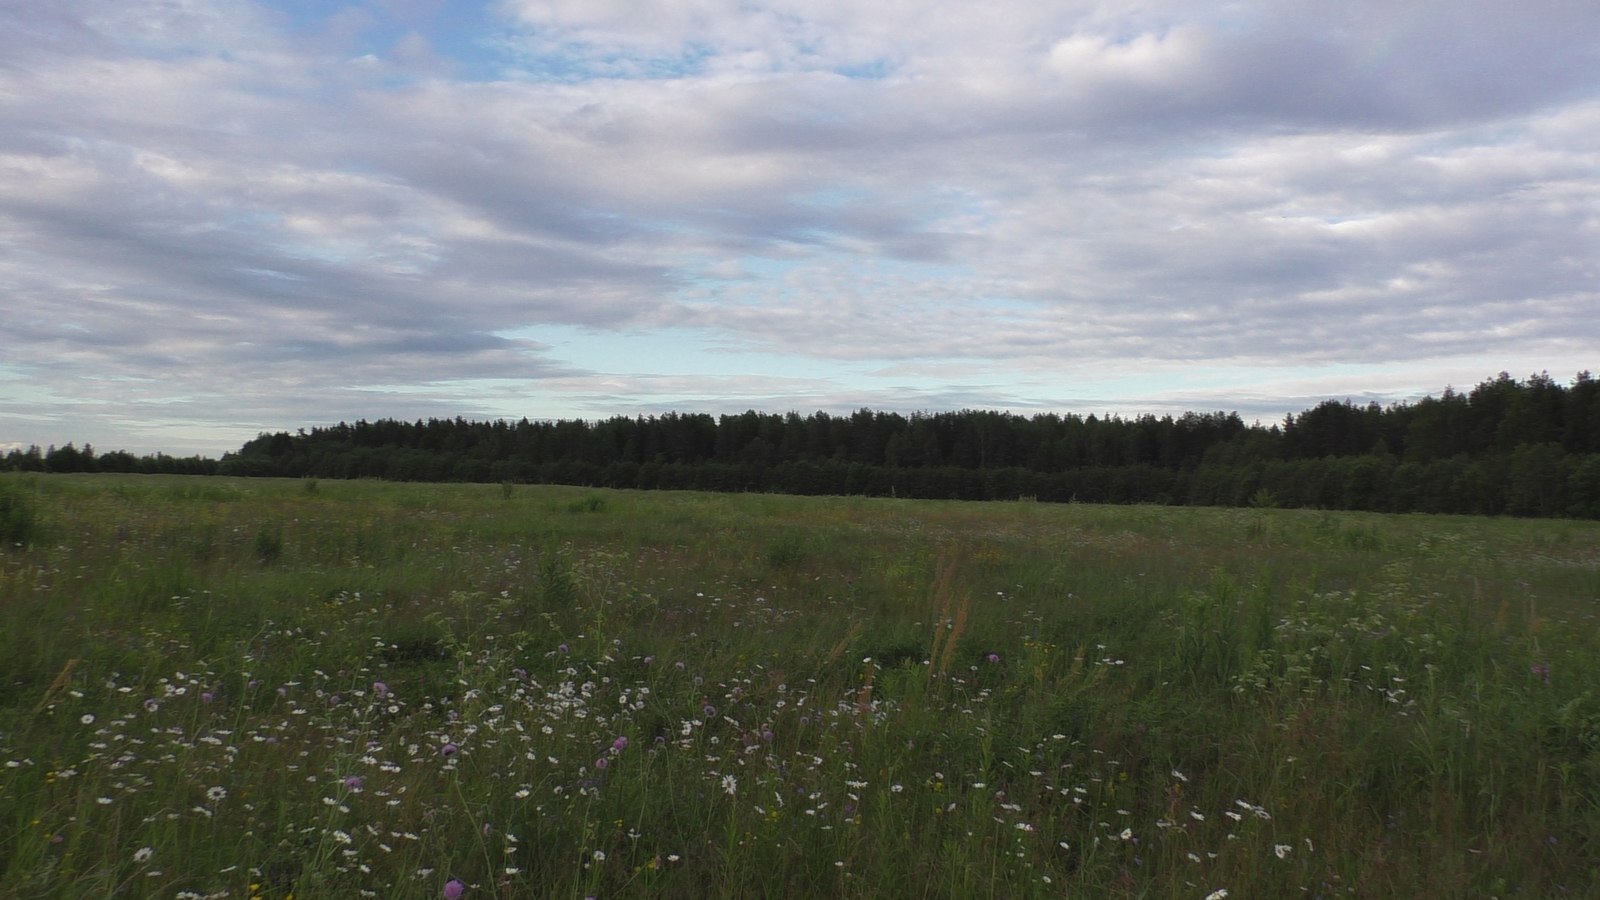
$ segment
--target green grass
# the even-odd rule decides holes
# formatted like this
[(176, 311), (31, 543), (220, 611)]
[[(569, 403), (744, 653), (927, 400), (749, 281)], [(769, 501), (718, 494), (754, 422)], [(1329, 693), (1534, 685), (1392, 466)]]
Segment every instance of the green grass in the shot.
[(452, 878), (472, 897), (1208, 897), (1596, 896), (1600, 786), (1600, 523), (1245, 510), (595, 491), (561, 488), (102, 476), (0, 477), (11, 517), (27, 520), (28, 542), (0, 552), (0, 897), (437, 897)]

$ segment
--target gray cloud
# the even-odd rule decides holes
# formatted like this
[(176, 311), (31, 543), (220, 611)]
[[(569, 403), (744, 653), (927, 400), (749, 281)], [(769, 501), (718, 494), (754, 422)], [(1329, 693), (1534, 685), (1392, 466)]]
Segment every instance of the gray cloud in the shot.
[[(481, 35), (482, 59), (445, 58), (427, 32), (446, 14), (440, 4), (365, 4), (306, 27), (269, 8), (232, 0), (134, 3), (75, 2), (0, 6), (0, 378), (0, 440), (123, 434), (130, 443), (187, 434), (209, 448), (262, 428), (379, 414), (488, 414), (544, 402), (565, 414), (715, 405), (1030, 405), (1090, 397), (1085, 366), (1133, 371), (1254, 366), (1264, 373), (1315, 365), (1497, 370), (1505, 359), (1580, 363), (1596, 344), (1600, 145), (1600, 10), (1554, 0), (1518, 4), (890, 3), (688, 0), (652, 4), (649, 18), (632, 2), (505, 4), (501, 33)], [(529, 338), (544, 326), (699, 329), (738, 351), (752, 368), (742, 379), (623, 378)], [(814, 380), (761, 378), (768, 353), (837, 367)], [(1175, 374), (1169, 396), (1273, 402), (1243, 393), (1188, 394)], [(915, 364), (925, 373), (910, 383), (871, 373)], [(948, 359), (980, 365), (941, 383)], [(1143, 393), (1105, 399), (1134, 405), (1166, 402)], [(460, 76), (498, 66), (501, 79)]]

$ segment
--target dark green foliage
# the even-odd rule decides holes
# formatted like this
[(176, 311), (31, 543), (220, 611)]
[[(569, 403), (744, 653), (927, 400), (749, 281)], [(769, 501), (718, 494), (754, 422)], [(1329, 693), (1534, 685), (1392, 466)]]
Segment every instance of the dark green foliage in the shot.
[[(173, 472), (302, 478), (312, 492), (318, 478), (495, 483), (508, 499), (516, 482), (630, 489), (885, 496), (922, 499), (1070, 501), (1600, 518), (1600, 384), (1585, 371), (1564, 387), (1543, 373), (1519, 382), (1504, 373), (1471, 389), (1384, 407), (1329, 400), (1271, 427), (1245, 424), (1238, 415), (1223, 412), (1130, 418), (1045, 414), (1028, 417), (991, 411), (903, 414), (862, 410), (852, 414), (682, 414), (589, 421), (380, 420), (259, 436), (219, 461), (110, 453), (98, 457), (91, 446), (14, 450), (0, 461), (0, 469), (63, 472)], [(573, 512), (600, 512), (604, 499), (591, 494), (568, 504)]]
[(0, 459), (0, 470), (67, 473), (91, 473), (95, 472), (151, 474), (218, 474), (220, 461), (198, 456), (179, 458), (160, 453), (139, 457), (121, 450), (97, 456), (93, 447), (87, 444), (80, 450), (70, 443), (63, 447), (41, 450), (38, 446), (12, 450)]
[(281, 526), (269, 523), (263, 525), (257, 530), (253, 543), (253, 550), (258, 560), (265, 564), (274, 564), (282, 557), (283, 543)]
[(567, 506), (567, 511), (575, 513), (594, 513), (603, 512), (606, 506), (605, 498), (595, 494), (587, 494), (569, 502)]
[(781, 568), (793, 566), (803, 561), (807, 555), (803, 535), (790, 530), (768, 545), (765, 554), (766, 563), (773, 568)]
[(0, 544), (16, 544), (27, 545), (34, 539), (37, 525), (37, 513), (33, 501), (9, 479), (0, 482)]
[(408, 666), (447, 661), (453, 657), (450, 650), (438, 636), (425, 634), (409, 634), (391, 638), (378, 653), (380, 659), (393, 665)]
[(572, 604), (577, 594), (576, 586), (572, 577), (570, 560), (558, 551), (550, 550), (542, 554), (539, 563), (539, 595), (541, 603), (546, 609), (564, 609)]

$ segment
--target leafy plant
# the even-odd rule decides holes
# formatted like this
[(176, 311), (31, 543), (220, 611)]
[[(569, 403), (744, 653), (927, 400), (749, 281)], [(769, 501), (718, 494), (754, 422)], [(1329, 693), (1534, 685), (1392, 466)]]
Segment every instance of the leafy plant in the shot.
[(26, 545), (34, 539), (37, 527), (38, 514), (34, 503), (30, 497), (16, 486), (9, 478), (0, 482), (0, 543)]

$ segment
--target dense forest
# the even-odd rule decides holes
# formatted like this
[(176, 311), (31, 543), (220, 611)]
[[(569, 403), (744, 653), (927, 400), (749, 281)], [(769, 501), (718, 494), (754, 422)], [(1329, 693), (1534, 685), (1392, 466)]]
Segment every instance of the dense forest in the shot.
[(91, 447), (14, 450), (0, 461), (0, 468), (64, 472), (105, 471), (438, 481), (554, 483), (625, 488), (875, 495), (939, 499), (984, 499), (1300, 507), (1600, 518), (1600, 383), (1585, 371), (1565, 386), (1542, 374), (1520, 381), (1503, 374), (1470, 390), (1386, 406), (1328, 401), (1270, 427), (1248, 425), (1231, 412), (1133, 418), (1046, 414), (1029, 417), (984, 410), (903, 415), (865, 410), (846, 416), (755, 413), (732, 415), (677, 414), (596, 421), (367, 421), (260, 436), (219, 460), (93, 452)]

